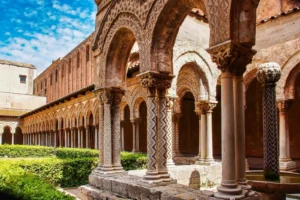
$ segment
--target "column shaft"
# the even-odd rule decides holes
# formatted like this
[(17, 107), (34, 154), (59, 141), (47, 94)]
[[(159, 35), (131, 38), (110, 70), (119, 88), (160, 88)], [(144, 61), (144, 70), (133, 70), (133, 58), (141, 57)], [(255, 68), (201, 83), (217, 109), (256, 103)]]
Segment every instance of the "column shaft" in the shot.
[(245, 185), (246, 185), (246, 176), (245, 172), (246, 168), (245, 164), (246, 160), (245, 155), (245, 127), (244, 98), (244, 89), (243, 76), (235, 76), (233, 80), (234, 100), (234, 112), (235, 114), (234, 118), (235, 122), (235, 140), (236, 162), (236, 170), (237, 180), (238, 184)]
[(136, 152), (136, 124), (134, 120), (135, 119), (131, 120), (132, 126), (133, 133), (132, 131), (133, 139), (133, 144), (132, 151), (133, 153)]

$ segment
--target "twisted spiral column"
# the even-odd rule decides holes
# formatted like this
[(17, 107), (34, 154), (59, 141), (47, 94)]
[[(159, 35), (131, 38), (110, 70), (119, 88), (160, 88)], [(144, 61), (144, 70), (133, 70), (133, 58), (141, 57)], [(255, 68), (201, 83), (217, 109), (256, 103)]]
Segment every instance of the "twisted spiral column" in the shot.
[(281, 73), (280, 66), (276, 63), (267, 63), (260, 65), (258, 69), (257, 76), (258, 81), (262, 83), (263, 89), (263, 121), (264, 143), (264, 176), (266, 180), (279, 180), (279, 150), (278, 129), (277, 119), (278, 120), (276, 105), (276, 92), (275, 88), (276, 86), (276, 82), (280, 79)]

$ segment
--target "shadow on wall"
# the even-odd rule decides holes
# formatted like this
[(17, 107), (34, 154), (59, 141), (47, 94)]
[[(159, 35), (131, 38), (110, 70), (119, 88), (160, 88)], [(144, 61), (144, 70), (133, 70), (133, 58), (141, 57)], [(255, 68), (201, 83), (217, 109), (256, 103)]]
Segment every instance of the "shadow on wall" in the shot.
[(191, 174), (189, 183), (189, 187), (193, 188), (194, 189), (199, 189), (200, 187), (200, 173), (195, 169)]

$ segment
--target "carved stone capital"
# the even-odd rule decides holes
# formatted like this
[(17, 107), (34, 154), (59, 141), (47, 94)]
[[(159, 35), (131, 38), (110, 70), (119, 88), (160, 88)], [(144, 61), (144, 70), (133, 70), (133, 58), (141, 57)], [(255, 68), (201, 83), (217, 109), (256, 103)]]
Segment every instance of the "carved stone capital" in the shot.
[(246, 65), (250, 63), (251, 62), (254, 55), (255, 55), (256, 51), (248, 47), (243, 46), (230, 40), (227, 41), (209, 48), (207, 50), (210, 54), (212, 58), (212, 61), (216, 63), (217, 64), (219, 69), (223, 72), (228, 72), (233, 73), (237, 76), (242, 76), (246, 69)]
[(167, 89), (171, 87), (172, 80), (174, 77), (174, 76), (167, 73), (159, 73), (151, 71), (149, 71), (139, 75), (138, 76), (141, 82), (141, 85), (146, 88), (152, 88), (163, 89)]
[(216, 106), (218, 102), (216, 101), (201, 101), (196, 104), (197, 106), (196, 112), (198, 115), (203, 114), (211, 113), (212, 111)]
[(257, 73), (257, 77), (258, 81), (262, 83), (263, 85), (274, 84), (280, 79), (281, 75), (281, 69), (278, 63), (272, 62), (268, 63), (266, 63), (259, 65)]
[(99, 99), (100, 103), (111, 104), (116, 105), (120, 105), (122, 98), (124, 94), (124, 90), (123, 90), (119, 88), (103, 88), (96, 91), (95, 90), (96, 95)]
[(292, 104), (292, 100), (278, 100), (277, 102), (277, 106), (280, 113), (283, 112), (287, 112), (291, 106)]

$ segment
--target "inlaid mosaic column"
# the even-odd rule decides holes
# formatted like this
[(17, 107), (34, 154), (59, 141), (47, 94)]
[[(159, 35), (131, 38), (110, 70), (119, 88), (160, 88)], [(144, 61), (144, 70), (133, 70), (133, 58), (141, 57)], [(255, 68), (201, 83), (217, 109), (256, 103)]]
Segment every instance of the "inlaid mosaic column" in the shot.
[(143, 87), (147, 88), (148, 95), (147, 100), (147, 155), (148, 159), (147, 170), (146, 174), (144, 177), (144, 181), (150, 183), (156, 183), (161, 182), (156, 166), (157, 164), (157, 135), (156, 133), (157, 129), (156, 124), (157, 126), (157, 121), (156, 114), (157, 116), (156, 96), (155, 79), (153, 79), (150, 75), (148, 76), (146, 75), (145, 77), (141, 77), (141, 83)]
[(167, 163), (168, 151), (167, 140), (168, 132), (171, 132), (167, 129), (172, 127), (167, 125), (167, 110), (166, 105), (167, 101), (166, 94), (167, 91), (166, 88), (159, 88), (158, 91), (158, 105), (159, 109), (158, 116), (158, 163), (158, 172), (161, 177), (162, 181), (171, 181), (170, 175), (168, 174)]
[(178, 156), (180, 155), (179, 148), (179, 123), (180, 117), (183, 115), (180, 113), (175, 113), (173, 116), (173, 145), (174, 143), (173, 152), (174, 156)]
[(280, 66), (276, 63), (265, 63), (258, 67), (257, 77), (258, 81), (262, 83), (263, 89), (263, 120), (264, 142), (264, 176), (266, 180), (279, 180), (279, 150), (278, 129), (277, 119), (278, 120), (276, 105), (276, 82), (280, 79), (281, 73)]
[(122, 90), (113, 91), (113, 95), (112, 102), (113, 105), (112, 110), (112, 140), (113, 144), (112, 148), (113, 160), (113, 164), (114, 172), (122, 172), (124, 171), (122, 166), (121, 163), (121, 156), (120, 158), (121, 150), (121, 143), (120, 116), (120, 104), (125, 91)]
[(166, 106), (166, 110), (167, 114), (166, 117), (167, 135), (167, 166), (170, 167), (174, 166), (175, 165), (173, 159), (173, 125), (172, 121), (173, 109), (173, 99), (169, 98), (167, 100)]
[(289, 130), (288, 115), (288, 111), (292, 103), (292, 100), (279, 100), (278, 102), (277, 100), (277, 105), (279, 112), (279, 148), (280, 150), (279, 155), (279, 159), (280, 171), (296, 171), (296, 163), (290, 159), (290, 149)]

